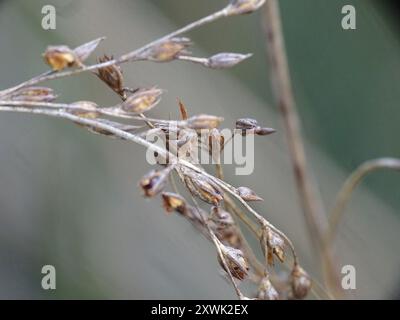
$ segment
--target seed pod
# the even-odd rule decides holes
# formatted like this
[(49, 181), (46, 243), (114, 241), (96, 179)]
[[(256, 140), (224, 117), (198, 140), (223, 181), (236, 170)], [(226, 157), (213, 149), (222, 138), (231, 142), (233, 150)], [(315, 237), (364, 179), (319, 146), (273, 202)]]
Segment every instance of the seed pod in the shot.
[[(122, 70), (120, 66), (115, 64), (109, 66), (98, 69), (98, 73), (97, 74), (100, 79), (104, 82), (113, 90), (118, 94), (123, 97), (125, 95), (123, 87), (123, 79)], [(102, 57), (98, 58), (98, 63), (103, 63), (108, 61), (113, 60), (113, 56), (109, 56), (105, 55)]]
[(284, 251), (285, 243), (281, 236), (280, 236), (269, 228), (263, 230), (261, 240), (260, 238), (261, 245), (263, 252), (267, 259), (269, 265), (274, 265), (274, 254), (283, 264), (285, 256)]
[(142, 189), (144, 193), (144, 196), (148, 197), (152, 197), (156, 195), (163, 190), (166, 185), (168, 176), (170, 172), (173, 168), (171, 166), (161, 170), (152, 170), (147, 174), (140, 180), (139, 184)]
[(272, 128), (262, 127), (258, 127), (254, 129), (255, 134), (258, 135), (262, 136), (269, 135), (275, 132), (276, 132), (276, 130)]
[(249, 130), (258, 127), (258, 124), (257, 120), (250, 118), (243, 118), (236, 120), (236, 124), (235, 128), (241, 130)]
[(306, 271), (298, 265), (295, 265), (295, 266), (292, 272), (292, 282), (291, 280), (292, 290), (293, 296), (298, 299), (304, 299), (310, 291), (312, 283), (310, 278)]
[(207, 129), (211, 129), (216, 128), (220, 125), (223, 120), (223, 118), (211, 115), (201, 114), (193, 116), (186, 120), (187, 126), (192, 129), (196, 130)]
[(177, 194), (169, 192), (163, 192), (162, 195), (163, 202), (163, 206), (167, 212), (171, 212), (176, 211), (182, 214), (186, 212), (187, 208), (185, 199), (181, 196)]
[(191, 193), (206, 202), (214, 205), (218, 205), (223, 199), (222, 192), (220, 188), (210, 179), (201, 175), (188, 170), (182, 172), (185, 184)]
[(237, 193), (243, 200), (248, 201), (263, 201), (263, 199), (257, 195), (254, 191), (247, 187), (238, 187), (236, 190)]
[(76, 57), (74, 53), (70, 48), (66, 46), (61, 45), (59, 46), (48, 46), (45, 51), (43, 55), (45, 62), (55, 71), (59, 71), (65, 69), (66, 67), (70, 67), (74, 65), (76, 61)]
[(259, 299), (264, 300), (279, 300), (279, 295), (275, 288), (273, 286), (269, 279), (269, 276), (265, 276), (260, 282), (257, 295)]
[(211, 209), (211, 213), (209, 219), (216, 225), (217, 229), (225, 229), (231, 227), (235, 225), (233, 218), (230, 213), (224, 210), (219, 207), (213, 206)]
[(85, 118), (93, 119), (98, 117), (99, 115), (98, 106), (96, 103), (89, 101), (78, 101), (68, 105), (72, 107), (68, 110), (68, 111), (73, 114), (80, 117)]
[[(232, 276), (240, 280), (244, 280), (248, 275), (249, 267), (247, 262), (241, 250), (226, 246), (221, 243), (221, 250), (224, 258), (226, 262), (228, 268)], [(218, 260), (222, 268), (226, 270), (222, 261), (218, 255)]]
[(189, 38), (181, 37), (174, 37), (153, 46), (144, 52), (141, 56), (143, 58), (151, 61), (162, 62), (167, 62), (176, 59), (179, 55), (189, 53), (184, 50), (188, 47), (193, 44)]
[(97, 47), (101, 41), (102, 41), (106, 38), (105, 37), (101, 37), (101, 38), (96, 39), (81, 45), (75, 48), (73, 51), (75, 55), (76, 60), (80, 62), (81, 63), (86, 60)]
[(18, 100), (28, 101), (45, 102), (49, 102), (54, 101), (57, 97), (57, 96), (51, 88), (35, 86), (30, 86), (32, 87), (26, 87), (19, 90), (11, 94), (10, 99), (13, 100), (20, 101)]
[(121, 108), (124, 112), (129, 113), (137, 114), (138, 113), (142, 113), (148, 111), (154, 107), (160, 102), (161, 98), (162, 90), (154, 87), (154, 88), (145, 89), (141, 89), (135, 93), (131, 95), (121, 104)]
[(214, 160), (219, 160), (221, 151), (222, 151), (224, 147), (225, 139), (223, 135), (221, 135), (218, 129), (214, 128), (209, 132), (208, 141), (208, 146), (209, 154), (212, 155)]
[(236, 15), (252, 13), (253, 12), (260, 8), (265, 2), (265, 0), (232, 0), (230, 4), (229, 4), (227, 8), (229, 16), (230, 15)]
[(236, 65), (246, 59), (252, 56), (252, 54), (247, 54), (227, 53), (219, 53), (208, 58), (206, 65), (207, 67), (215, 69), (223, 69), (232, 67)]

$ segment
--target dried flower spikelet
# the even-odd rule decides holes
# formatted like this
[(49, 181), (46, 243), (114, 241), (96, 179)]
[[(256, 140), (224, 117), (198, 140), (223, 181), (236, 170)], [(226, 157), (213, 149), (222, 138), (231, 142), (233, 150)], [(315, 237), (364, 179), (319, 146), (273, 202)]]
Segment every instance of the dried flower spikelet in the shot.
[(262, 136), (269, 135), (275, 132), (276, 132), (276, 130), (272, 128), (262, 127), (258, 127), (254, 129), (255, 134), (258, 135)]
[(225, 139), (224, 137), (216, 127), (209, 132), (208, 139), (208, 146), (209, 154), (214, 156), (214, 158), (218, 158), (218, 157), (220, 153), (223, 149), (224, 147)]
[[(113, 90), (117, 93), (122, 96), (124, 96), (123, 79), (122, 70), (120, 66), (115, 64), (109, 66), (98, 69), (98, 73), (97, 74), (100, 79), (105, 83)], [(113, 56), (109, 56), (105, 55), (102, 57), (98, 58), (98, 63), (103, 63), (108, 61), (113, 60)]]
[[(221, 243), (221, 250), (226, 263), (229, 270), (232, 276), (240, 280), (244, 280), (248, 275), (249, 267), (247, 262), (241, 250), (226, 246)], [(225, 271), (224, 265), (219, 256), (218, 257), (219, 262), (221, 266)]]
[(144, 196), (148, 197), (152, 197), (156, 195), (162, 191), (165, 188), (167, 181), (168, 176), (172, 168), (171, 167), (167, 167), (167, 168), (160, 170), (152, 170), (148, 173), (140, 180), (139, 184), (142, 189), (144, 193)]
[(283, 263), (285, 258), (285, 243), (281, 236), (275, 232), (268, 228), (264, 228), (262, 233), (261, 240), (260, 238), (261, 246), (263, 252), (267, 259), (269, 265), (274, 265), (274, 255), (279, 259), (279, 261)]
[(73, 51), (75, 55), (77, 62), (81, 63), (86, 60), (97, 47), (101, 41), (102, 41), (106, 38), (105, 37), (101, 37), (81, 45), (75, 48)]
[(235, 128), (241, 130), (250, 130), (255, 128), (258, 127), (258, 123), (257, 120), (250, 118), (241, 118), (236, 120), (236, 124)]
[(99, 115), (98, 108), (99, 108), (97, 104), (93, 102), (89, 101), (78, 101), (73, 103), (72, 103), (68, 106), (72, 107), (68, 110), (70, 113), (83, 118), (94, 119), (98, 117)]
[(211, 115), (203, 114), (199, 114), (201, 115), (197, 115), (193, 116), (186, 120), (187, 126), (192, 129), (196, 130), (207, 129), (212, 129), (216, 128), (220, 125), (224, 118)]
[(248, 201), (263, 201), (263, 199), (257, 195), (254, 191), (247, 187), (238, 187), (236, 190), (237, 193), (243, 200)]
[(49, 102), (54, 101), (57, 97), (58, 96), (54, 93), (53, 89), (46, 87), (33, 86), (31, 87), (26, 87), (19, 90), (13, 93), (10, 97), (11, 100), (36, 101), (37, 102)]
[(265, 276), (260, 282), (260, 284), (258, 290), (257, 297), (262, 300), (279, 300), (279, 295), (277, 291), (273, 286), (270, 280), (269, 281), (269, 276)]
[(43, 55), (45, 62), (55, 71), (59, 71), (74, 65), (76, 61), (76, 57), (73, 51), (69, 47), (62, 45), (58, 46), (48, 46), (45, 51)]
[(218, 205), (223, 199), (222, 192), (220, 188), (210, 179), (199, 174), (190, 172), (191, 171), (186, 171), (183, 175), (185, 184), (191, 193), (206, 202), (214, 205)]
[(121, 108), (124, 112), (129, 113), (135, 113), (133, 114), (142, 113), (148, 111), (154, 107), (160, 102), (161, 98), (162, 90), (154, 87), (147, 89), (141, 89), (135, 93), (131, 95), (121, 104)]
[(235, 225), (235, 220), (234, 222), (233, 218), (230, 213), (224, 210), (219, 207), (213, 206), (211, 209), (211, 213), (209, 219), (215, 224), (218, 229), (225, 229), (231, 227)]
[(144, 52), (141, 56), (145, 59), (158, 62), (167, 62), (176, 59), (179, 55), (184, 54), (189, 54), (185, 49), (193, 44), (190, 39), (185, 37), (174, 37), (153, 46)]
[(206, 65), (207, 67), (215, 69), (220, 69), (229, 68), (234, 66), (245, 60), (252, 56), (252, 54), (247, 54), (227, 53), (219, 53), (208, 58)]
[(292, 272), (292, 281), (291, 279), (292, 290), (293, 296), (298, 299), (304, 299), (308, 294), (311, 288), (312, 283), (310, 278), (306, 271), (298, 265), (295, 265), (295, 266)]
[(162, 195), (163, 202), (163, 206), (167, 212), (171, 212), (175, 211), (179, 213), (183, 214), (187, 211), (187, 207), (185, 199), (181, 196), (175, 193), (167, 192), (163, 192)]
[(260, 127), (258, 124), (257, 120), (250, 118), (243, 118), (236, 120), (236, 126), (235, 128), (242, 131), (243, 132), (241, 132), (243, 136), (249, 134), (254, 134), (263, 136), (264, 135), (268, 135), (274, 133), (276, 130), (272, 128)]
[(252, 13), (253, 12), (260, 8), (265, 2), (265, 0), (232, 0), (228, 6), (227, 9), (229, 15), (236, 15)]

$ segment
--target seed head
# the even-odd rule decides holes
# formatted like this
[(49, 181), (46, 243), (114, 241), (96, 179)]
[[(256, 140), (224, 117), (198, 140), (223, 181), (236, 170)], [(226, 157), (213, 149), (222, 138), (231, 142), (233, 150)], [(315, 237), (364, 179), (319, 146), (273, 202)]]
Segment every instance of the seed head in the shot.
[(141, 89), (135, 93), (131, 95), (121, 104), (121, 108), (124, 112), (129, 113), (135, 113), (133, 114), (142, 113), (148, 111), (154, 107), (160, 102), (161, 98), (162, 90), (154, 87), (147, 89)]
[(185, 199), (181, 196), (175, 193), (167, 192), (163, 192), (162, 195), (163, 202), (163, 206), (167, 212), (171, 212), (176, 211), (179, 213), (183, 214), (187, 211), (187, 207)]
[(159, 62), (167, 62), (176, 59), (179, 55), (188, 53), (185, 49), (193, 44), (189, 38), (181, 37), (175, 37), (167, 40), (159, 44), (157, 44), (152, 47), (144, 52), (141, 56), (148, 60)]
[(26, 87), (19, 90), (13, 93), (10, 97), (11, 100), (35, 101), (40, 102), (49, 102), (54, 101), (57, 97), (58, 96), (54, 93), (53, 89), (45, 87), (32, 86), (30, 87)]
[(258, 123), (257, 120), (250, 118), (242, 118), (237, 120), (236, 121), (236, 127), (234, 128), (241, 130), (250, 130), (255, 128), (258, 127)]
[(222, 151), (224, 147), (225, 139), (224, 137), (216, 127), (209, 132), (208, 139), (208, 146), (209, 154), (214, 156), (215, 158), (219, 159), (220, 152)]
[(207, 129), (211, 129), (216, 128), (220, 125), (223, 120), (223, 118), (211, 115), (201, 114), (193, 116), (186, 120), (187, 126), (192, 129), (196, 130)]
[(274, 254), (283, 264), (285, 256), (284, 251), (285, 243), (281, 236), (276, 233), (270, 229), (265, 228), (267, 229), (263, 229), (262, 236), (260, 241), (263, 252), (267, 259), (269, 265), (274, 265)]
[(45, 62), (55, 71), (59, 71), (65, 69), (66, 67), (70, 67), (74, 65), (76, 61), (76, 57), (73, 51), (69, 47), (62, 45), (58, 46), (48, 46), (43, 55)]
[(303, 268), (296, 264), (292, 272), (292, 282), (291, 280), (292, 290), (293, 296), (298, 299), (303, 299), (306, 297), (310, 290), (312, 285), (311, 280), (309, 276)]
[[(123, 80), (122, 70), (120, 66), (115, 64), (102, 68), (98, 69), (98, 73), (97, 74), (100, 79), (105, 83), (113, 90), (120, 95), (124, 97)], [(108, 61), (113, 60), (113, 56), (109, 56), (105, 55), (102, 57), (98, 58), (98, 63), (103, 63)]]
[(68, 111), (73, 114), (77, 116), (90, 119), (94, 119), (98, 117), (99, 115), (98, 106), (96, 103), (89, 101), (78, 101), (70, 104), (71, 108)]
[(230, 213), (214, 205), (211, 209), (211, 213), (209, 219), (216, 225), (217, 229), (225, 229), (233, 226), (235, 223)]
[(267, 274), (260, 282), (257, 295), (259, 299), (264, 300), (279, 300), (279, 295), (275, 288), (273, 286), (269, 279), (269, 277)]
[[(241, 250), (226, 246), (221, 243), (221, 250), (224, 258), (226, 262), (228, 268), (232, 276), (240, 280), (244, 280), (248, 275), (249, 267), (247, 262)], [(219, 262), (223, 269), (225, 269), (224, 265), (219, 256), (218, 258)]]
[(142, 189), (144, 193), (144, 196), (148, 197), (152, 197), (156, 195), (164, 189), (166, 185), (168, 176), (172, 168), (171, 166), (161, 170), (152, 170), (147, 174), (140, 180), (139, 184)]
[(223, 199), (222, 192), (220, 188), (211, 180), (207, 177), (193, 172), (186, 169), (183, 174), (185, 184), (191, 193), (206, 202), (214, 205), (218, 205)]
[(236, 190), (236, 191), (241, 198), (246, 201), (263, 201), (263, 199), (257, 195), (254, 191), (247, 187), (238, 187)]
[(232, 0), (230, 4), (229, 4), (227, 8), (229, 16), (230, 15), (236, 15), (252, 13), (253, 12), (260, 8), (265, 2), (265, 0)]
[(206, 64), (209, 68), (218, 69), (223, 69), (232, 67), (238, 64), (244, 60), (252, 56), (252, 54), (247, 54), (227, 53), (220, 53), (209, 57)]
[(241, 130), (242, 135), (244, 136), (248, 134), (264, 135), (268, 135), (274, 133), (276, 130), (272, 128), (260, 127), (258, 124), (257, 120), (249, 118), (241, 118), (243, 119), (238, 119), (236, 122), (236, 129)]

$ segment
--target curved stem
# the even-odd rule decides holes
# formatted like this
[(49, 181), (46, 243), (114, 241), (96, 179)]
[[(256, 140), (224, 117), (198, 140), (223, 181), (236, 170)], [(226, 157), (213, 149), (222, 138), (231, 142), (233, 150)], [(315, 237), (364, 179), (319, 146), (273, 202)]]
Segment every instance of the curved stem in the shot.
[(358, 185), (369, 173), (382, 169), (388, 169), (400, 171), (400, 159), (392, 158), (377, 158), (379, 159), (370, 160), (360, 165), (346, 180), (338, 193), (332, 210), (329, 216), (330, 227), (325, 240), (327, 243), (331, 244), (334, 240), (338, 230), (339, 224), (343, 217), (347, 205), (350, 199), (353, 192)]

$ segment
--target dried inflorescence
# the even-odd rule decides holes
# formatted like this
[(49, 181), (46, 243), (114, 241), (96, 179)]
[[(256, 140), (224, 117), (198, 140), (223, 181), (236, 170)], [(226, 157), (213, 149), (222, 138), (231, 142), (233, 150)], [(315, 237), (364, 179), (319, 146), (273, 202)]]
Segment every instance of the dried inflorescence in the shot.
[[(239, 298), (246, 299), (235, 282), (248, 279), (259, 286), (256, 298), (272, 300), (287, 296), (288, 292), (280, 292), (272, 283), (274, 257), (284, 264), (288, 246), (295, 258), (290, 280), (291, 293), (294, 298), (305, 298), (310, 289), (311, 283), (310, 278), (300, 266), (291, 241), (285, 235), (249, 206), (248, 202), (264, 200), (247, 186), (234, 187), (222, 180), (222, 166), (217, 162), (218, 179), (212, 175), (186, 155), (201, 138), (205, 130), (207, 138), (199, 144), (211, 155), (218, 158), (226, 143), (225, 138), (221, 133), (220, 127), (224, 119), (220, 116), (204, 114), (190, 115), (184, 104), (179, 100), (180, 119), (154, 119), (145, 115), (160, 103), (163, 91), (155, 86), (132, 89), (124, 85), (122, 63), (143, 60), (162, 62), (181, 60), (200, 64), (213, 69), (230, 68), (249, 58), (252, 54), (218, 53), (207, 58), (193, 57), (187, 49), (194, 44), (189, 38), (178, 36), (183, 33), (219, 18), (253, 12), (263, 4), (264, 0), (233, 0), (225, 8), (211, 15), (141, 48), (116, 58), (107, 55), (97, 58), (97, 64), (86, 67), (84, 63), (104, 38), (99, 38), (72, 49), (63, 45), (48, 47), (43, 55), (45, 61), (51, 68), (50, 72), (40, 77), (36, 77), (18, 86), (0, 92), (0, 110), (27, 112), (32, 112), (69, 119), (92, 132), (135, 142), (144, 145), (157, 154), (157, 160), (161, 167), (152, 170), (143, 176), (139, 183), (145, 197), (153, 198), (161, 194), (163, 208), (169, 213), (174, 212), (188, 220), (210, 240), (216, 245), (220, 265), (227, 274)], [(35, 86), (39, 82), (76, 74), (89, 70), (120, 97), (120, 101), (114, 106), (103, 106), (91, 101), (78, 101), (65, 104), (51, 103), (58, 97), (51, 88)], [(244, 135), (266, 136), (276, 131), (272, 128), (262, 127), (255, 119), (243, 118), (237, 120), (234, 128)], [(266, 259), (265, 263), (259, 261), (242, 232), (239, 220), (248, 226), (258, 239)], [(165, 149), (158, 147), (142, 138), (150, 133), (160, 134), (165, 141)], [(179, 193), (173, 175), (180, 179), (184, 191)], [(236, 203), (240, 203), (246, 210), (238, 207)], [(123, 123), (122, 119), (136, 123)]]

